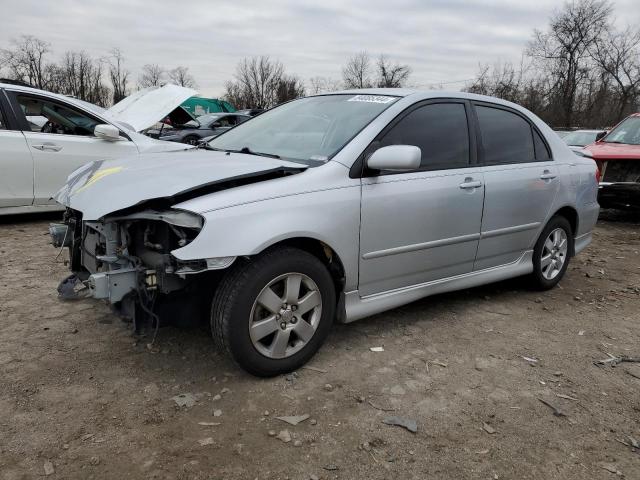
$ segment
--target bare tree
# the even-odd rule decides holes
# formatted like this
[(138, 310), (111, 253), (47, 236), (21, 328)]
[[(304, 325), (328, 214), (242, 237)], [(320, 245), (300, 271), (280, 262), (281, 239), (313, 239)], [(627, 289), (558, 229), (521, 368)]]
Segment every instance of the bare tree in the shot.
[(233, 81), (226, 82), (225, 98), (237, 108), (268, 108), (278, 104), (278, 89), (284, 76), (284, 68), (281, 62), (272, 60), (267, 56), (244, 58), (237, 66)]
[(114, 48), (111, 52), (110, 56), (106, 59), (109, 71), (109, 78), (111, 82), (113, 94), (113, 103), (115, 104), (124, 98), (129, 94), (128, 90), (129, 72), (124, 69), (124, 56), (118, 48)]
[(628, 28), (623, 31), (607, 30), (594, 44), (592, 50), (594, 59), (599, 68), (613, 81), (613, 87), (616, 91), (618, 105), (615, 120), (609, 123), (615, 123), (623, 118), (626, 114), (627, 109), (631, 106), (631, 101), (640, 94), (640, 31)]
[(48, 89), (50, 81), (51, 67), (46, 58), (50, 51), (50, 44), (31, 35), (24, 35), (11, 41), (11, 48), (0, 51), (0, 57), (11, 78), (28, 84), (40, 89)]
[(276, 104), (282, 103), (305, 96), (305, 90), (303, 82), (296, 76), (283, 75), (281, 79), (279, 80), (276, 91)]
[(376, 82), (376, 86), (382, 88), (397, 88), (405, 86), (411, 73), (411, 68), (407, 65), (402, 65), (398, 63), (392, 64), (384, 55), (380, 55), (377, 62), (377, 70), (378, 77)]
[(350, 57), (342, 70), (343, 81), (345, 88), (370, 88), (373, 84), (370, 77), (371, 73), (371, 61), (368, 53), (364, 51)]
[(165, 70), (157, 64), (145, 64), (143, 68), (138, 80), (138, 84), (140, 88), (144, 88), (157, 86), (161, 86), (164, 82), (165, 74)]
[(194, 78), (189, 72), (187, 67), (181, 66), (180, 66), (168, 71), (168, 77), (171, 83), (181, 86), (185, 87), (192, 88), (196, 87), (196, 83)]
[(341, 81), (328, 77), (316, 76), (309, 79), (309, 87), (308, 89), (310, 94), (315, 94), (326, 93), (336, 91), (342, 89), (342, 85)]
[(567, 127), (573, 126), (576, 98), (580, 88), (588, 78), (590, 71), (588, 65), (590, 58), (590, 50), (607, 28), (612, 10), (609, 0), (573, 0), (564, 4), (564, 8), (556, 13), (551, 19), (549, 29), (545, 32), (536, 30), (528, 48), (528, 54), (538, 61), (541, 68), (554, 79), (553, 89), (555, 101), (560, 107), (563, 117), (563, 124)]

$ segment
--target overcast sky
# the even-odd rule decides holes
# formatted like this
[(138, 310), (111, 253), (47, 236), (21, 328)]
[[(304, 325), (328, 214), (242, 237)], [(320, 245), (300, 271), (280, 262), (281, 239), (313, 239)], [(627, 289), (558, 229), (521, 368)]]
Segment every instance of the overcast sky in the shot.
[[(562, 2), (555, 0), (319, 0), (314, 2), (277, 0), (103, 0), (97, 1), (75, 0), (0, 0), (2, 23), (0, 30), (0, 49), (8, 46), (11, 39), (27, 33), (50, 42), (55, 56), (67, 50), (84, 50), (97, 57), (106, 55), (114, 46), (121, 49), (134, 79), (144, 63), (157, 63), (168, 68), (180, 65), (187, 66), (196, 80), (201, 94), (217, 96), (223, 93), (225, 81), (232, 77), (237, 62), (245, 56), (269, 55), (282, 61), (288, 72), (296, 74), (305, 80), (314, 76), (341, 77), (341, 67), (347, 57), (358, 51), (366, 50), (373, 55), (383, 54), (412, 67), (411, 84), (423, 87), (444, 82), (447, 89), (458, 89), (477, 72), (479, 63), (502, 61), (518, 62), (534, 28), (545, 28), (553, 11)], [(618, 25), (640, 24), (640, 0), (615, 0), (614, 4)]]

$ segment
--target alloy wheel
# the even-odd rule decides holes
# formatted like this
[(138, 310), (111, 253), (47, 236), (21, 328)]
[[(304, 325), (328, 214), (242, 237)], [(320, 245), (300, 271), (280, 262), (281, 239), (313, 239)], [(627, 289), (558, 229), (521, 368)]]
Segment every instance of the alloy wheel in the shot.
[(254, 348), (263, 355), (269, 358), (280, 359), (289, 357), (300, 351), (313, 337), (320, 322), (322, 311), (322, 299), (320, 291), (316, 283), (309, 276), (299, 273), (286, 273), (275, 278), (265, 286), (254, 301), (249, 320), (249, 333)]
[(542, 276), (548, 280), (554, 279), (562, 270), (567, 258), (568, 248), (568, 242), (567, 235), (564, 229), (560, 228), (555, 228), (548, 236), (544, 243), (542, 250), (540, 263)]

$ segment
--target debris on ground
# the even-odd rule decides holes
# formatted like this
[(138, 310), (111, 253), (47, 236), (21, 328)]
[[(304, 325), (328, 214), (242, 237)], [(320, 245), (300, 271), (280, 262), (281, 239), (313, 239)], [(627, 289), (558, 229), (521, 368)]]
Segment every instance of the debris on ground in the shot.
[(321, 373), (328, 373), (328, 370), (322, 369), (317, 367), (309, 366), (303, 366), (302, 369), (310, 370), (313, 371)]
[(51, 475), (55, 473), (55, 470), (52, 462), (47, 460), (47, 461), (44, 462), (43, 468), (44, 470), (44, 474), (47, 476)]
[(304, 415), (290, 416), (284, 416), (276, 417), (276, 419), (280, 420), (289, 424), (295, 426), (311, 417), (310, 416), (309, 414), (302, 414)]
[(339, 470), (339, 468), (338, 466), (333, 464), (331, 464), (321, 467), (325, 470), (330, 471), (335, 471)]
[(539, 360), (535, 358), (525, 356), (521, 356), (521, 358), (530, 363), (534, 364), (538, 362)]
[(194, 406), (197, 400), (196, 400), (195, 396), (190, 393), (183, 393), (170, 398), (175, 402), (178, 407), (184, 407), (189, 408)]
[(431, 363), (431, 364), (439, 366), (445, 368), (447, 368), (448, 365), (446, 363), (438, 361), (439, 360), (433, 360), (435, 361), (431, 361), (427, 362), (427, 364)]
[(569, 395), (558, 393), (556, 393), (556, 395), (557, 397), (565, 399), (574, 401), (578, 401), (578, 399)]
[(368, 404), (372, 406), (374, 408), (378, 410), (387, 412), (391, 411), (395, 411), (395, 408), (387, 407), (382, 407), (377, 405), (371, 401), (368, 401)]
[(330, 384), (328, 383), (324, 385), (324, 390), (329, 392), (333, 390), (333, 386)]
[(539, 401), (547, 406), (552, 409), (554, 415), (558, 417), (566, 417), (566, 414), (549, 402), (540, 398), (538, 398)]
[(203, 426), (218, 426), (222, 424), (218, 422), (217, 422), (198, 422), (198, 425)]
[(370, 351), (375, 352), (384, 352), (384, 348), (380, 346), (378, 347), (370, 347)]
[(213, 416), (216, 417), (220, 417), (222, 414), (222, 410), (218, 409), (217, 409), (213, 411)]
[(607, 463), (603, 463), (602, 465), (601, 463), (601, 468), (611, 473), (621, 476), (623, 475), (621, 471), (619, 470), (615, 464)]
[(640, 363), (640, 357), (634, 357), (622, 355), (617, 357), (607, 353), (610, 358), (594, 362), (595, 366), (604, 366), (608, 365), (612, 366), (612, 367), (624, 362), (633, 363)]
[(214, 444), (214, 440), (212, 437), (208, 437), (203, 439), (198, 440), (199, 445), (202, 446), (206, 446)]
[(488, 423), (484, 422), (483, 425), (483, 430), (489, 434), (495, 434), (497, 430), (490, 425)]
[(277, 438), (283, 442), (285, 443), (289, 443), (292, 439), (292, 438), (288, 430), (281, 430), (278, 434), (276, 438)]
[(383, 423), (388, 425), (399, 426), (404, 428), (413, 433), (416, 433), (418, 428), (416, 420), (395, 416), (390, 416), (392, 417), (387, 417), (382, 420)]

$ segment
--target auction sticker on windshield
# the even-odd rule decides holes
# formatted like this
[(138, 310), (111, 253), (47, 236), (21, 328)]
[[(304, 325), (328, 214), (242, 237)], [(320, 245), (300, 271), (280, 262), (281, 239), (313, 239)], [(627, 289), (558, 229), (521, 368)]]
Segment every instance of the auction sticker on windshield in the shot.
[(370, 95), (357, 95), (347, 100), (350, 102), (357, 102), (378, 103), (385, 104), (394, 101), (397, 97), (386, 96)]

